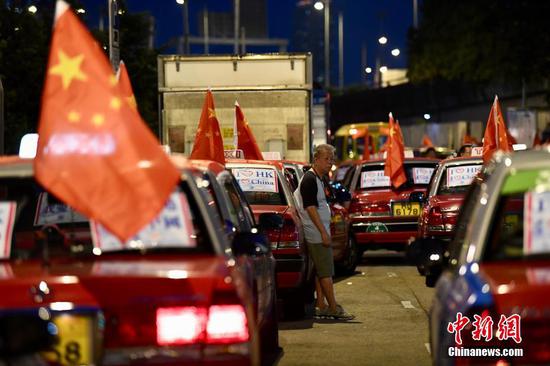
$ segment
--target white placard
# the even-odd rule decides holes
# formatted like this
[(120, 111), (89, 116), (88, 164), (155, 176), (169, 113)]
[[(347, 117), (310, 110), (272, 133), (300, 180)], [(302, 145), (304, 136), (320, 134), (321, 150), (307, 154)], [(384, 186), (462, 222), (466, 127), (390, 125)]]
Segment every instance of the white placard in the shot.
[(478, 173), (481, 169), (483, 165), (463, 165), (465, 166), (447, 167), (447, 187), (451, 187), (464, 186), (470, 185), (473, 180)]
[(127, 249), (153, 248), (160, 247), (177, 247), (192, 248), (196, 247), (196, 239), (190, 215), (190, 209), (186, 197), (182, 194), (177, 192), (171, 194), (169, 199), (165, 206), (159, 215), (136, 235), (125, 243), (123, 243), (100, 224), (90, 219), (90, 223), (94, 248), (98, 248), (102, 251), (113, 251)]
[(431, 178), (435, 168), (415, 167), (413, 169), (412, 167), (413, 180), (414, 184), (429, 184)]
[(550, 253), (550, 192), (526, 192), (524, 198), (524, 255)]
[(56, 224), (64, 223), (85, 222), (89, 221), (86, 217), (78, 213), (68, 206), (62, 203), (58, 203), (48, 204), (48, 193), (43, 192), (39, 195), (37, 208), (35, 213), (34, 226), (38, 226)]
[(281, 160), (281, 153), (277, 151), (272, 151), (270, 152), (262, 152), (263, 159), (266, 160)]
[(471, 156), (474, 157), (482, 156), (483, 154), (483, 148), (482, 146), (480, 147), (472, 147), (471, 152)]
[(384, 170), (377, 170), (375, 171), (365, 171), (361, 173), (361, 188), (390, 187), (390, 178), (384, 175)]
[(251, 168), (233, 168), (232, 172), (239, 183), (242, 190), (246, 192), (278, 192), (277, 172), (273, 169)]
[(0, 259), (9, 259), (11, 252), (11, 243), (12, 235), (14, 227), (14, 223), (16, 208), (16, 202), (10, 201), (12, 202), (0, 202)]

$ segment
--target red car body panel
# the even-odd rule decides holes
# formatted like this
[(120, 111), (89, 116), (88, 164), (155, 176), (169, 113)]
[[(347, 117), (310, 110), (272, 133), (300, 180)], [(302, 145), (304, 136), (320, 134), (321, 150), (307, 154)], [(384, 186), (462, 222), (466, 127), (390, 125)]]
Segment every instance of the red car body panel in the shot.
[[(419, 228), (418, 237), (423, 239), (428, 238), (439, 238), (445, 240), (450, 240), (454, 234), (455, 227), (459, 213), (459, 209), (464, 200), (465, 194), (454, 194), (450, 195), (437, 195), (430, 197), (424, 206), (419, 221)], [(437, 231), (433, 229), (437, 227)], [(436, 206), (438, 211), (436, 212)]]

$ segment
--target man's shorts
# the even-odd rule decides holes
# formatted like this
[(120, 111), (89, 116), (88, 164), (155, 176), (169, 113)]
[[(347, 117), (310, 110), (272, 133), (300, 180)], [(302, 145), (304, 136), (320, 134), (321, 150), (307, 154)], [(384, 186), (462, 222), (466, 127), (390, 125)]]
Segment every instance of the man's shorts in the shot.
[(332, 247), (326, 247), (321, 244), (323, 243), (307, 243), (308, 251), (313, 261), (316, 273), (319, 278), (330, 277), (334, 277), (334, 269), (333, 254)]

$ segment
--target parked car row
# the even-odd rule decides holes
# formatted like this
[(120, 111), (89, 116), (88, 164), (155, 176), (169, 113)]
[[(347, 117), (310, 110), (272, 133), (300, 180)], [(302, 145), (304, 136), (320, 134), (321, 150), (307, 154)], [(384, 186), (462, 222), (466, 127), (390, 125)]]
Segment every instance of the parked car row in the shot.
[[(127, 243), (122, 243), (100, 225), (73, 211), (44, 189), (34, 178), (32, 161), (15, 158), (3, 158), (0, 162), (0, 291), (3, 295), (0, 299), (0, 358), (8, 363), (26, 352), (48, 364), (159, 365), (258, 364), (269, 355), (279, 351), (276, 298), (275, 261), (269, 240), (262, 232), (286, 226), (277, 214), (263, 213), (256, 216), (261, 225), (257, 226), (252, 210), (233, 175), (219, 164), (174, 157), (174, 162), (181, 171), (181, 180), (159, 216)], [(19, 333), (10, 331), (17, 328), (23, 323)]]

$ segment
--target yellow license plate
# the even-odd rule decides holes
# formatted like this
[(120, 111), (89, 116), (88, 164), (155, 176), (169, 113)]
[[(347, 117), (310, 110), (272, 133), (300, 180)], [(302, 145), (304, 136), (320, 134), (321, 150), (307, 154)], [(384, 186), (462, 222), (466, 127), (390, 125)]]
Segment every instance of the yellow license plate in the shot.
[(65, 314), (54, 317), (53, 322), (57, 327), (59, 342), (54, 345), (52, 351), (44, 352), (43, 357), (48, 361), (61, 365), (66, 365), (70, 366), (77, 365), (90, 365), (94, 363), (92, 354), (93, 350), (92, 345), (93, 336), (92, 331), (93, 327), (91, 318), (83, 315), (71, 315)]
[(393, 216), (399, 216), (397, 217), (406, 216), (420, 216), (421, 210), (420, 203), (416, 202), (394, 202), (392, 205), (392, 212)]

